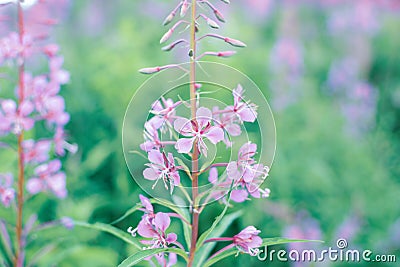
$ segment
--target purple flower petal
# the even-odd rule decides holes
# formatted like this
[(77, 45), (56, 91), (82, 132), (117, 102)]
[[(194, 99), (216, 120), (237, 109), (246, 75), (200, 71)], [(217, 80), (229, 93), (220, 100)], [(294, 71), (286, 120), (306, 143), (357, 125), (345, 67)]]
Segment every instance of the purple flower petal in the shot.
[(211, 128), (205, 135), (210, 141), (211, 143), (216, 144), (224, 139), (224, 131), (220, 128), (215, 126)]
[(189, 153), (192, 149), (195, 138), (181, 138), (183, 139), (179, 139), (175, 145), (176, 150), (177, 148), (178, 153)]
[(174, 121), (174, 129), (179, 133), (185, 136), (192, 136), (194, 135), (190, 133), (193, 133), (192, 125), (190, 121), (191, 120), (189, 120), (185, 118), (179, 118)]
[(217, 183), (218, 179), (218, 172), (216, 167), (212, 167), (214, 168), (211, 168), (209, 172), (209, 176), (208, 181), (213, 184), (215, 185)]
[(141, 220), (139, 223), (137, 228), (138, 230), (139, 235), (146, 238), (151, 238), (158, 237), (158, 235), (156, 231), (151, 227), (151, 225), (144, 220)]
[(154, 223), (157, 228), (159, 228), (163, 233), (169, 227), (171, 220), (170, 222), (170, 218), (168, 214), (160, 212), (158, 212), (155, 216)]
[(248, 192), (244, 190), (232, 190), (231, 197), (231, 199), (235, 202), (240, 203), (244, 202), (247, 198), (248, 196)]
[(202, 129), (211, 121), (212, 117), (212, 113), (210, 109), (203, 107), (201, 107), (197, 110), (196, 115), (196, 120), (198, 124), (200, 130), (201, 129)]
[(142, 204), (145, 208), (148, 211), (152, 212), (154, 211), (153, 208), (152, 204), (150, 203), (149, 199), (140, 194), (139, 197)]
[(143, 175), (145, 179), (152, 180), (156, 180), (160, 177), (160, 173), (154, 169), (150, 167), (151, 168), (147, 168), (143, 171)]
[(257, 116), (257, 112), (249, 107), (245, 107), (238, 111), (238, 114), (241, 120), (243, 121), (250, 122), (254, 122), (256, 120)]
[(158, 165), (163, 165), (164, 163), (164, 158), (162, 154), (159, 150), (153, 149), (155, 150), (151, 150), (148, 154), (148, 158), (150, 161), (151, 162)]

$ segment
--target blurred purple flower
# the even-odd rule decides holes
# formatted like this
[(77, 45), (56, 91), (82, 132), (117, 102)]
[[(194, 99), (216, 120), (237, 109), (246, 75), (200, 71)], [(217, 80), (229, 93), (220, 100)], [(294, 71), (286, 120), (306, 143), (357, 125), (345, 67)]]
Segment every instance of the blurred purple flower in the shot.
[(340, 34), (347, 33), (351, 34), (356, 33), (362, 33), (371, 35), (376, 34), (380, 27), (380, 23), (379, 19), (380, 11), (378, 1), (364, 0), (355, 0), (357, 1), (345, 2), (341, 5), (337, 5), (337, 8), (329, 14), (328, 21), (328, 29), (334, 34)]
[(40, 165), (36, 167), (34, 172), (35, 176), (29, 179), (26, 186), (29, 193), (31, 194), (35, 194), (46, 191), (50, 191), (54, 194), (59, 198), (63, 198), (67, 196), (66, 183), (66, 178), (65, 173), (60, 171), (61, 167), (61, 162), (57, 159), (49, 162), (50, 163)]
[[(318, 240), (322, 240), (322, 234), (319, 223), (318, 221), (310, 217), (306, 211), (301, 211), (296, 214), (293, 223), (285, 227), (283, 235), (288, 238), (299, 239)], [(312, 248), (314, 249), (318, 249), (317, 245), (309, 243), (304, 243), (298, 242), (300, 243), (289, 243), (288, 246), (289, 250), (295, 250), (300, 253), (304, 250)], [(305, 266), (311, 266), (311, 264), (306, 262), (294, 262), (293, 265), (298, 267)]]
[(349, 89), (344, 97), (347, 97), (340, 102), (341, 110), (346, 119), (346, 128), (350, 134), (358, 136), (360, 134), (371, 128), (374, 124), (374, 119), (376, 111), (377, 91), (373, 86), (365, 82), (359, 82)]
[(2, 203), (5, 207), (9, 207), (10, 203), (12, 202), (15, 197), (15, 192), (13, 188), (12, 189), (13, 183), (13, 177), (11, 173), (7, 173), (5, 174), (0, 174), (0, 199)]
[(24, 149), (24, 159), (25, 163), (42, 163), (48, 160), (49, 158), (49, 153), (52, 145), (50, 140), (42, 140), (35, 142), (34, 140), (30, 139), (29, 140), (25, 140), (22, 145)]
[(18, 107), (14, 100), (8, 99), (6, 100), (1, 100), (0, 119), (0, 134), (6, 134), (10, 132), (15, 134), (19, 134), (23, 130), (29, 130), (33, 128), (35, 121), (31, 118), (29, 116), (34, 110), (33, 104), (31, 102), (27, 101), (22, 102)]
[(300, 44), (295, 38), (283, 37), (276, 41), (275, 45), (271, 48), (271, 55), (269, 61), (269, 68), (271, 75), (270, 86), (273, 96), (272, 106), (277, 110), (283, 110), (297, 101), (302, 92), (299, 89), (304, 67), (304, 59), (303, 50)]
[(60, 220), (60, 222), (66, 229), (71, 230), (73, 229), (75, 224), (73, 219), (69, 217), (62, 217)]

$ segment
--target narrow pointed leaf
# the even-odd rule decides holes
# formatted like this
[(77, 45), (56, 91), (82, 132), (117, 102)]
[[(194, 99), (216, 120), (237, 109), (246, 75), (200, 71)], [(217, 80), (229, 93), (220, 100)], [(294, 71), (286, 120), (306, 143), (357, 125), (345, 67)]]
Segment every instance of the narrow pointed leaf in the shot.
[(139, 241), (138, 237), (134, 237), (127, 233), (117, 228), (107, 224), (99, 223), (90, 224), (90, 223), (76, 221), (73, 223), (77, 226), (88, 228), (104, 232), (111, 234), (125, 242), (132, 245), (141, 250), (143, 246)]
[[(221, 236), (229, 227), (234, 221), (242, 215), (242, 211), (239, 211), (232, 213), (225, 216), (214, 230), (209, 236), (209, 238), (221, 237)], [(212, 251), (216, 244), (215, 242), (211, 242), (211, 243), (204, 244), (198, 251), (196, 254), (195, 262), (195, 266), (198, 267), (202, 267), (202, 265), (209, 255), (211, 251)]]
[[(297, 239), (277, 238), (264, 238), (263, 241), (262, 246), (270, 246), (274, 245), (290, 243), (295, 242), (321, 242), (323, 241), (313, 240), (301, 240)], [(233, 247), (229, 249), (206, 261), (202, 267), (208, 267), (230, 256), (232, 256), (238, 253), (238, 249), (235, 247)]]
[(122, 263), (117, 266), (120, 267), (129, 267), (134, 266), (142, 261), (146, 258), (150, 256), (164, 252), (170, 253), (174, 253), (181, 256), (183, 258), (184, 258), (186, 262), (188, 259), (186, 252), (182, 251), (181, 249), (173, 248), (160, 248), (156, 249), (148, 249), (140, 251), (132, 255), (125, 259)]
[(111, 224), (115, 224), (123, 220), (136, 211), (143, 207), (142, 204), (139, 203), (137, 204), (133, 207), (128, 210), (119, 218), (110, 223)]

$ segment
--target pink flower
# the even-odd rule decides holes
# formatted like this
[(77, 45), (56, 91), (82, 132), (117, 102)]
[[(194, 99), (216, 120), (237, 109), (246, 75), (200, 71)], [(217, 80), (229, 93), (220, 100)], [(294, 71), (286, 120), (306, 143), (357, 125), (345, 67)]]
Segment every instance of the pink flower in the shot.
[(144, 209), (140, 209), (145, 213), (142, 217), (142, 220), (144, 220), (147, 222), (152, 224), (155, 216), (154, 210), (152, 205), (149, 199), (140, 194), (139, 196), (142, 206), (143, 204)]
[(68, 230), (72, 230), (73, 229), (75, 224), (73, 220), (69, 217), (63, 217), (60, 219), (60, 223)]
[(15, 197), (15, 192), (13, 188), (12, 187), (13, 182), (13, 178), (12, 174), (8, 173), (6, 174), (0, 174), (0, 199), (3, 204), (5, 207), (9, 207), (9, 206), (11, 202)]
[(211, 125), (212, 113), (208, 108), (200, 107), (197, 111), (195, 120), (189, 120), (184, 118), (180, 118), (175, 121), (174, 126), (175, 130), (184, 136), (189, 138), (182, 138), (178, 140), (175, 146), (179, 153), (189, 153), (192, 149), (194, 141), (197, 141), (197, 145), (200, 152), (206, 156), (207, 154), (207, 147), (204, 141), (206, 137), (211, 143), (216, 144), (224, 139), (224, 131), (219, 127)]
[(65, 173), (60, 171), (61, 167), (61, 162), (57, 159), (45, 164), (40, 165), (34, 170), (35, 176), (28, 181), (26, 186), (29, 193), (33, 194), (37, 194), (37, 193), (46, 191), (50, 191), (55, 194), (58, 198), (62, 198), (66, 197), (67, 193), (66, 186), (66, 177)]
[(269, 189), (264, 189), (259, 188), (267, 175), (268, 177), (269, 168), (261, 164), (257, 164), (253, 158), (256, 153), (257, 145), (249, 142), (242, 146), (239, 150), (238, 157), (238, 161), (234, 161), (229, 163), (227, 167), (227, 173), (229, 179), (234, 180), (235, 190), (232, 190), (231, 199), (236, 202), (242, 202), (247, 199), (249, 194), (256, 198), (264, 197), (268, 197), (270, 193)]
[(257, 107), (255, 104), (251, 103), (245, 103), (243, 100), (243, 95), (244, 91), (243, 87), (239, 84), (236, 89), (233, 90), (234, 104), (233, 106), (228, 106), (227, 109), (232, 111), (234, 113), (239, 117), (241, 121), (249, 122), (253, 122), (256, 120), (257, 116)]
[(236, 116), (232, 113), (222, 113), (225, 111), (219, 111), (218, 107), (214, 107), (213, 109), (214, 119), (217, 123), (219, 127), (220, 127), (228, 133), (223, 136), (225, 136), (223, 141), (226, 145), (227, 147), (231, 147), (232, 143), (229, 139), (229, 135), (232, 136), (239, 136), (241, 133), (241, 129), (240, 125), (236, 124)]
[(12, 32), (7, 36), (0, 40), (0, 63), (5, 60), (15, 60), (19, 63), (25, 58), (29, 57), (32, 53), (33, 40), (27, 33), (23, 37), (23, 42), (21, 43), (18, 33)]
[(170, 243), (175, 243), (177, 239), (177, 234), (173, 233), (166, 234), (166, 231), (169, 226), (171, 221), (169, 216), (165, 213), (160, 212), (156, 213), (152, 224), (145, 221), (146, 220), (141, 220), (138, 225), (138, 232), (140, 236), (147, 238), (152, 238), (152, 240), (146, 240), (140, 241), (144, 244), (150, 245), (151, 248), (166, 248)]
[(238, 249), (253, 256), (257, 255), (258, 251), (258, 246), (259, 248), (262, 244), (262, 239), (258, 236), (261, 231), (256, 229), (254, 226), (248, 226), (239, 233), (233, 237), (233, 243), (236, 245)]
[(233, 243), (221, 249), (212, 256), (210, 257), (212, 258), (225, 251), (235, 246), (241, 251), (249, 254), (252, 256), (256, 256), (259, 250), (258, 249), (262, 244), (262, 239), (258, 236), (261, 231), (256, 229), (254, 226), (248, 226), (239, 233), (233, 237), (223, 237), (211, 238), (205, 241), (205, 243), (214, 242), (220, 242), (231, 241)]
[(150, 124), (153, 128), (157, 130), (161, 128), (161, 132), (166, 132), (166, 130), (172, 128), (172, 123), (174, 122), (175, 118), (176, 110), (175, 110), (177, 106), (181, 104), (181, 101), (174, 103), (171, 98), (166, 100), (163, 96), (160, 101), (158, 100), (153, 103), (151, 113), (155, 115), (154, 117), (149, 120), (146, 124)]
[(43, 140), (35, 142), (35, 141), (31, 139), (29, 140), (25, 140), (22, 145), (24, 149), (24, 159), (25, 163), (41, 163), (47, 161), (49, 158), (49, 154), (51, 147), (51, 141), (47, 140)]
[(50, 123), (53, 123), (57, 125), (62, 125), (60, 126), (67, 124), (70, 118), (69, 114), (64, 111), (65, 109), (65, 103), (64, 99), (60, 96), (52, 96), (54, 97), (49, 97), (45, 99), (42, 103), (43, 110), (42, 108), (41, 113), (41, 114), (43, 118), (44, 119)]
[(148, 152), (154, 149), (159, 149), (165, 146), (166, 145), (172, 145), (176, 143), (175, 141), (161, 141), (159, 137), (158, 130), (154, 128), (152, 124), (148, 123), (145, 124), (145, 129), (144, 134), (146, 141), (140, 145), (140, 148), (145, 151)]
[(238, 203), (243, 202), (248, 199), (249, 194), (256, 198), (265, 198), (269, 196), (270, 192), (269, 188), (261, 189), (260, 187), (269, 172), (269, 168), (260, 164), (256, 164), (256, 161), (252, 158), (255, 156), (257, 149), (257, 145), (250, 142), (248, 142), (239, 149), (238, 160), (228, 163), (227, 168), (227, 173), (228, 179), (218, 182), (218, 173), (215, 168), (210, 168), (209, 181), (215, 186), (213, 191), (210, 196), (218, 200), (224, 197), (229, 189), (233, 180), (233, 189), (230, 196), (233, 201)]
[(68, 83), (70, 79), (70, 75), (68, 71), (67, 71), (61, 68), (64, 62), (64, 58), (62, 56), (59, 56), (55, 57), (51, 57), (50, 60), (49, 64), (50, 68), (50, 82), (62, 85)]
[(0, 118), (0, 133), (6, 133), (11, 132), (15, 134), (20, 134), (22, 130), (29, 130), (33, 128), (34, 124), (34, 120), (28, 116), (32, 113), (34, 108), (31, 102), (27, 101), (22, 102), (18, 107), (14, 101), (10, 99), (1, 101)]
[(180, 177), (177, 169), (175, 166), (174, 159), (172, 153), (168, 153), (168, 156), (167, 156), (159, 151), (154, 149), (148, 153), (148, 159), (152, 162), (146, 165), (150, 168), (146, 168), (143, 172), (144, 178), (151, 180), (157, 180), (153, 187), (155, 186), (159, 179), (162, 179), (166, 188), (168, 189), (168, 182), (171, 186), (171, 190), (174, 188), (172, 187), (180, 184)]
[(65, 139), (65, 133), (63, 127), (58, 126), (56, 129), (56, 130), (53, 141), (54, 141), (55, 147), (55, 153), (60, 156), (64, 156), (66, 150), (73, 154), (77, 153), (78, 147), (76, 144), (72, 144), (68, 143)]

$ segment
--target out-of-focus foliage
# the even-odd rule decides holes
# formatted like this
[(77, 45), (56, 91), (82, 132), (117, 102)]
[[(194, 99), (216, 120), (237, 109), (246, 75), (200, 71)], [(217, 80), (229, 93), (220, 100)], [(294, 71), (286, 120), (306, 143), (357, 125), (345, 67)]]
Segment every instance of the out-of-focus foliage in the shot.
[[(395, 254), (400, 257), (400, 60), (399, 10), (394, 7), (374, 7), (378, 13), (376, 26), (350, 21), (344, 28), (334, 19), (350, 17), (356, 6), (345, 6), (337, 0), (325, 5), (315, 1), (300, 1), (296, 4), (279, 1), (243, 1), (233, 1), (226, 16), (230, 23), (222, 30), (246, 42), (249, 47), (231, 59), (217, 60), (234, 67), (247, 74), (257, 83), (272, 105), (275, 116), (278, 141), (275, 161), (267, 183), (272, 192), (269, 200), (253, 200), (233, 208), (243, 209), (244, 214), (224, 235), (231, 236), (247, 225), (253, 225), (262, 230), (262, 236), (311, 237), (327, 241), (320, 248), (335, 246), (337, 237), (346, 237), (352, 247), (372, 250), (376, 253)], [(67, 126), (71, 141), (79, 145), (79, 152), (65, 159), (65, 170), (68, 176), (69, 197), (62, 201), (42, 195), (29, 200), (28, 209), (38, 212), (41, 222), (67, 216), (77, 220), (108, 223), (117, 218), (138, 201), (139, 188), (131, 178), (123, 157), (121, 141), (121, 129), (125, 110), (133, 93), (147, 79), (136, 71), (140, 68), (187, 60), (187, 47), (169, 55), (161, 51), (158, 42), (165, 30), (160, 26), (171, 1), (83, 1), (71, 1), (69, 14), (64, 23), (58, 27), (57, 32), (67, 68), (71, 73), (71, 81), (63, 91), (71, 121)], [(38, 266), (114, 266), (129, 254), (129, 247), (110, 235), (76, 227), (70, 232), (61, 229), (40, 233), (60, 240), (59, 245), (52, 254), (42, 260)], [(355, 82), (364, 82), (371, 86), (376, 98), (355, 102), (347, 96), (355, 87), (347, 80), (343, 91), (329, 83), (332, 64), (344, 59), (356, 62), (356, 67), (348, 63), (349, 71), (343, 70), (342, 79), (351, 71), (357, 71)], [(220, 266), (264, 266), (268, 264), (246, 255), (224, 260)], [(220, 211), (220, 207), (214, 204), (207, 214), (202, 214), (201, 232), (206, 230)], [(138, 222), (140, 214), (129, 217), (116, 225), (123, 229)], [(373, 114), (366, 120), (352, 117), (358, 112), (362, 107), (361, 114)], [(277, 58), (279, 42), (287, 42), (283, 47), (283, 58)], [(290, 264), (273, 262), (269, 266), (290, 266)], [(348, 266), (348, 263), (334, 263), (334, 266)], [(0, 207), (0, 218), (7, 213)], [(362, 101), (367, 101), (367, 111)], [(0, 166), (8, 164), (1, 160)], [(366, 14), (366, 23), (371, 22)], [(276, 101), (283, 98), (291, 101)]]

